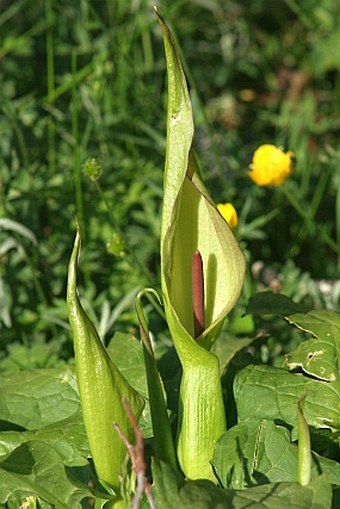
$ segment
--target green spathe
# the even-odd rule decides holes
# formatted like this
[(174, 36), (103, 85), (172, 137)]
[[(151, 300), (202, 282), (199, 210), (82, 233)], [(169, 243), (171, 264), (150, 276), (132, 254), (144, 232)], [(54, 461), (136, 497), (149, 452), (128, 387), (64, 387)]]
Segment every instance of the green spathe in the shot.
[(80, 252), (80, 233), (78, 228), (69, 266), (67, 292), (67, 303), (70, 322), (74, 337), (74, 342), (76, 369), (83, 418), (93, 460), (98, 477), (119, 492), (120, 478), (127, 454), (126, 448), (113, 426), (114, 422), (118, 423), (121, 430), (130, 440), (133, 435), (131, 425), (121, 400), (126, 398), (134, 414), (139, 418), (144, 405), (143, 399), (128, 383), (123, 376), (112, 362), (93, 325), (86, 315), (80, 303), (77, 293), (77, 262)]
[[(168, 91), (167, 147), (165, 168), (161, 236), (161, 271), (163, 296), (166, 316), (172, 337), (183, 368), (183, 376), (181, 382), (177, 452), (180, 464), (186, 476), (192, 479), (202, 478), (216, 480), (210, 464), (216, 440), (224, 433), (226, 426), (218, 359), (209, 351), (227, 314), (234, 305), (240, 293), (244, 279), (245, 259), (233, 234), (209, 196), (202, 182), (196, 161), (191, 148), (194, 129), (190, 99), (183, 70), (170, 32), (162, 18), (158, 15), (163, 34), (167, 63)], [(205, 297), (205, 329), (195, 342), (191, 289), (192, 285), (191, 276), (192, 257), (196, 250), (200, 252), (203, 262)]]

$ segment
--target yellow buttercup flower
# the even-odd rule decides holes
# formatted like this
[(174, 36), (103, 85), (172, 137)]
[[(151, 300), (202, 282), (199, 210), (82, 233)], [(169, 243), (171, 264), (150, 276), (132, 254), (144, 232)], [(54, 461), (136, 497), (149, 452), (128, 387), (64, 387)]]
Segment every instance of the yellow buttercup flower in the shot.
[(223, 204), (218, 204), (217, 207), (218, 210), (230, 227), (232, 229), (236, 228), (238, 224), (238, 216), (236, 211), (234, 207), (231, 203), (228, 202)]
[(250, 170), (248, 173), (249, 177), (259, 186), (274, 186), (281, 185), (292, 172), (292, 158), (293, 154), (291, 151), (285, 152), (280, 148), (270, 144), (263, 144), (255, 152), (253, 156), (252, 164), (250, 164)]

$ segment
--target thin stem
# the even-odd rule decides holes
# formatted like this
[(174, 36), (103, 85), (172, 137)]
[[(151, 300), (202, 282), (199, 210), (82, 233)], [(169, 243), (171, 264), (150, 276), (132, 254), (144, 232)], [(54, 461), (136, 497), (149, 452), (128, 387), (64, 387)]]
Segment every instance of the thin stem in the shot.
[(1, 104), (6, 115), (9, 121), (12, 125), (16, 136), (19, 150), (26, 170), (28, 170), (30, 163), (29, 157), (28, 148), (23, 131), (22, 132), (21, 124), (17, 121), (18, 115), (11, 103), (3, 92), (2, 88), (0, 86), (0, 98)]
[[(49, 104), (53, 107), (55, 100), (54, 94), (55, 86), (54, 50), (53, 31), (54, 17), (51, 0), (45, 2), (45, 12), (47, 28), (46, 38), (47, 70), (47, 93), (49, 100)], [(55, 173), (56, 156), (55, 145), (55, 134), (56, 136), (55, 122), (53, 116), (50, 114), (48, 125), (48, 155), (49, 169), (51, 174)]]
[[(317, 227), (315, 221), (315, 217), (319, 208), (322, 198), (324, 194), (329, 177), (329, 172), (323, 172), (320, 176), (313, 196), (310, 204), (309, 211), (309, 218), (310, 222), (314, 221), (315, 226)], [(305, 239), (308, 235), (308, 231), (302, 224), (297, 238), (298, 247), (296, 246), (291, 250), (293, 256), (300, 248)]]
[(335, 178), (335, 182), (337, 183), (336, 189), (337, 189), (336, 193), (335, 204), (335, 219), (336, 239), (337, 245), (340, 246), (340, 175), (339, 166), (338, 169), (338, 174)]
[(204, 287), (203, 266), (203, 262), (202, 257), (199, 251), (196, 251), (193, 256), (192, 265), (192, 303), (194, 322), (194, 336), (196, 340), (203, 332), (205, 328), (204, 305)]
[[(39, 301), (43, 304), (46, 309), (49, 305), (49, 300), (40, 281), (40, 279), (37, 274), (38, 268), (38, 264), (39, 252), (37, 247), (32, 254), (27, 253), (23, 247), (21, 252), (24, 259), (30, 269), (30, 273), (34, 288)], [(57, 328), (55, 323), (51, 322), (50, 326), (52, 333), (56, 338), (57, 332)]]
[(308, 226), (316, 230), (319, 234), (323, 241), (336, 253), (340, 254), (340, 246), (331, 238), (327, 232), (314, 222), (313, 217), (310, 213), (309, 209), (304, 209), (286, 186), (282, 186), (281, 188), (286, 197), (289, 202), (293, 207), (301, 218), (305, 220)]
[(83, 239), (86, 238), (84, 230), (85, 223), (84, 218), (84, 212), (82, 188), (81, 177), (80, 151), (79, 140), (78, 117), (78, 96), (76, 76), (77, 72), (77, 57), (76, 52), (72, 52), (71, 62), (72, 74), (73, 78), (72, 89), (71, 116), (72, 120), (72, 135), (74, 147), (73, 155), (74, 176), (74, 180), (76, 201), (77, 215), (83, 227)]
[(304, 24), (307, 29), (313, 31), (314, 31), (316, 27), (315, 24), (311, 20), (305, 13), (299, 4), (296, 0), (285, 0), (285, 2), (292, 11), (293, 13), (297, 15), (302, 24)]
[(135, 445), (132, 445), (122, 431), (117, 423), (112, 423), (122, 441), (125, 445), (130, 456), (132, 469), (136, 475), (137, 484), (134, 496), (131, 502), (131, 509), (139, 509), (141, 504), (142, 495), (145, 493), (150, 507), (152, 509), (156, 509), (156, 507), (151, 492), (150, 486), (146, 476), (146, 465), (144, 457), (144, 440), (143, 435), (138, 425), (138, 422), (126, 398), (123, 398), (122, 402), (133, 429), (135, 440)]

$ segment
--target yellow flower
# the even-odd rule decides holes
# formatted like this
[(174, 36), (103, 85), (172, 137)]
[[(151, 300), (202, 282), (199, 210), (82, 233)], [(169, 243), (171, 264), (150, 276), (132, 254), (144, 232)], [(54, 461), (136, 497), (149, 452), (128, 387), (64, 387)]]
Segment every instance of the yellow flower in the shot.
[(270, 144), (263, 144), (254, 152), (252, 163), (250, 166), (250, 172), (248, 172), (249, 177), (259, 186), (274, 186), (281, 185), (292, 172), (292, 159), (293, 153), (290, 151), (284, 153), (281, 148), (275, 146)]
[(217, 207), (218, 210), (222, 216), (232, 229), (236, 228), (238, 224), (238, 216), (236, 211), (234, 207), (230, 202), (222, 204), (218, 204)]

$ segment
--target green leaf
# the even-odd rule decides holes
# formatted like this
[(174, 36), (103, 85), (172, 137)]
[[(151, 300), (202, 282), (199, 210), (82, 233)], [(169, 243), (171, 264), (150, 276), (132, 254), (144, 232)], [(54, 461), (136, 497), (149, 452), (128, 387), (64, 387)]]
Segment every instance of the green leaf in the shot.
[(87, 464), (87, 459), (90, 455), (90, 453), (84, 426), (80, 412), (73, 416), (62, 421), (48, 425), (35, 431), (4, 431), (0, 432), (0, 457), (8, 454), (23, 443), (34, 440), (38, 440), (52, 446), (59, 454), (66, 466), (81, 466)]
[(126, 413), (123, 403), (125, 397), (132, 411), (138, 420), (144, 406), (144, 402), (139, 394), (131, 387), (111, 360), (98, 335), (93, 324), (86, 315), (82, 307), (77, 294), (77, 263), (80, 253), (80, 232), (78, 227), (69, 265), (67, 291), (67, 303), (70, 323), (74, 336), (74, 342), (76, 369), (83, 418), (93, 460), (98, 477), (106, 483), (119, 490), (127, 453), (125, 445), (114, 428), (112, 423), (117, 423), (125, 436), (131, 441), (133, 436), (132, 425)]
[(38, 441), (31, 441), (21, 445), (0, 461), (0, 503), (6, 503), (9, 498), (17, 498), (18, 502), (22, 498), (32, 495), (38, 496), (58, 509), (81, 508), (80, 501), (92, 495), (86, 486), (81, 484), (76, 480), (74, 484), (67, 474), (61, 459), (57, 452), (50, 446), (45, 443)]
[[(226, 315), (234, 305), (242, 288), (245, 269), (245, 259), (231, 230), (218, 211), (203, 185), (194, 155), (191, 150), (193, 134), (193, 121), (191, 104), (184, 74), (171, 33), (156, 10), (163, 33), (167, 64), (168, 84), (167, 144), (165, 168), (161, 234), (161, 268), (162, 288), (165, 313), (176, 350), (183, 368), (183, 375), (181, 383), (178, 434), (178, 456), (181, 467), (188, 477), (194, 479), (198, 478), (215, 479), (210, 463), (216, 439), (224, 432), (226, 427), (218, 360), (216, 356), (208, 352), (212, 345)], [(205, 329), (196, 342), (194, 338), (194, 323), (192, 303), (192, 258), (196, 251), (200, 251), (203, 261), (205, 296), (204, 304), (205, 316)]]
[(223, 374), (233, 357), (241, 350), (249, 345), (257, 339), (257, 337), (238, 337), (223, 331), (221, 332), (217, 338), (212, 347), (211, 352), (215, 354), (219, 358), (220, 370), (221, 374)]
[(158, 294), (152, 288), (147, 288), (140, 291), (136, 298), (136, 310), (140, 328), (140, 332), (143, 344), (143, 352), (145, 363), (152, 421), (154, 434), (155, 452), (156, 458), (170, 464), (174, 469), (178, 467), (173, 438), (165, 400), (165, 396), (152, 345), (147, 322), (144, 313), (142, 305), (142, 299), (144, 295), (153, 295), (160, 301)]
[(222, 509), (232, 507), (230, 504), (231, 500), (226, 492), (209, 481), (191, 481), (187, 482), (168, 465), (162, 462), (158, 463), (154, 460), (152, 469), (154, 481), (154, 486), (153, 490), (157, 509), (173, 509), (177, 508), (186, 509), (192, 508), (199, 509)]
[[(250, 419), (235, 426), (229, 430), (217, 441), (212, 462), (223, 487), (235, 489), (243, 489), (250, 486), (261, 484), (296, 481), (298, 466), (298, 446), (291, 442), (290, 433), (288, 429), (271, 421), (265, 420)], [(312, 460), (312, 478), (317, 478), (322, 472), (326, 480), (332, 484), (339, 485), (340, 479), (340, 465), (336, 462), (313, 453)]]
[(167, 464), (153, 462), (154, 491), (157, 509), (250, 509), (331, 509), (332, 493), (331, 485), (321, 476), (315, 479), (308, 486), (303, 487), (296, 483), (280, 483), (257, 486), (243, 490), (224, 490), (215, 486), (210, 481), (186, 481), (174, 472)]
[(297, 426), (297, 414), (296, 409), (299, 400), (305, 395), (304, 408), (304, 415), (309, 425), (315, 428), (328, 428), (334, 431), (340, 430), (340, 382), (324, 382), (305, 377), (300, 374), (293, 374), (283, 369), (264, 366), (250, 366), (243, 369), (236, 375), (234, 385), (234, 394), (236, 402), (239, 420), (243, 421), (254, 417), (259, 419), (278, 420)]
[(311, 311), (305, 314), (294, 314), (289, 317), (289, 322), (306, 332), (310, 333), (315, 337), (301, 343), (296, 350), (287, 357), (285, 365), (291, 369), (299, 367), (307, 374), (322, 380), (326, 380), (332, 382), (340, 379), (340, 314), (334, 311), (321, 310)]
[(255, 293), (249, 300), (246, 310), (246, 314), (252, 314), (263, 315), (269, 314), (286, 317), (295, 313), (302, 313), (306, 311), (305, 307), (292, 301), (290, 298), (282, 294), (274, 293), (270, 291)]
[(65, 419), (77, 413), (80, 408), (78, 389), (76, 380), (72, 369), (58, 368), (54, 369), (46, 369), (18, 371), (2, 375), (0, 379), (0, 419), (29, 430), (38, 429), (42, 427)]
[(27, 239), (34, 245), (38, 244), (36, 237), (32, 231), (22, 224), (18, 222), (11, 219), (5, 217), (1, 217), (0, 220), (0, 230), (3, 229), (11, 231), (13, 231), (18, 234)]
[(107, 347), (108, 353), (112, 361), (132, 387), (140, 393), (143, 397), (147, 398), (148, 394), (146, 374), (144, 361), (142, 344), (137, 338), (130, 334), (120, 332), (116, 332)]
[(289, 431), (281, 426), (277, 426), (271, 421), (253, 419), (248, 421), (240, 423), (229, 430), (220, 438), (216, 444), (213, 463), (220, 481), (225, 488), (241, 489), (258, 484), (263, 484), (274, 482), (296, 481), (297, 461), (297, 454), (296, 447), (290, 444)]
[(145, 400), (145, 405), (139, 421), (139, 425), (143, 433), (144, 438), (151, 438), (153, 435), (148, 392), (143, 349), (141, 342), (131, 335), (126, 333), (116, 332), (107, 347), (108, 353), (112, 361), (126, 380)]

